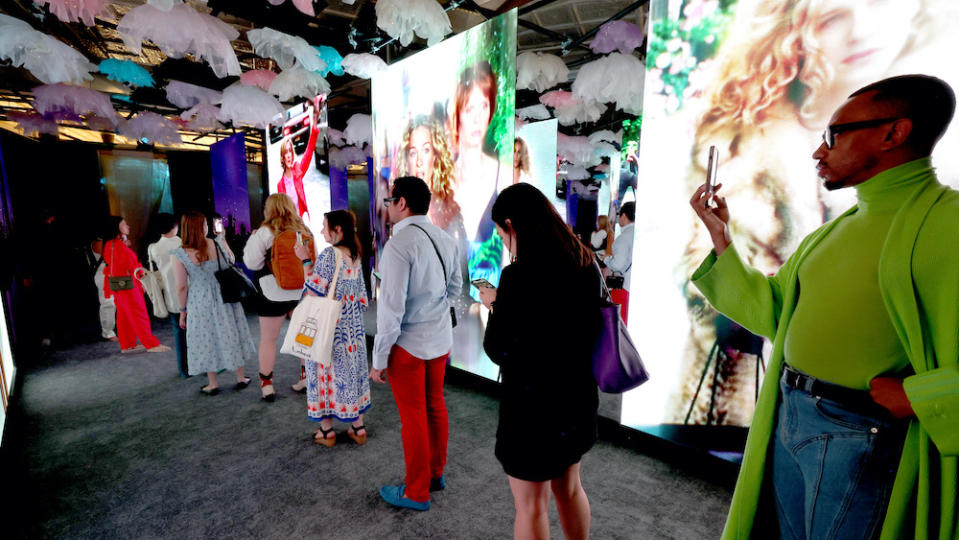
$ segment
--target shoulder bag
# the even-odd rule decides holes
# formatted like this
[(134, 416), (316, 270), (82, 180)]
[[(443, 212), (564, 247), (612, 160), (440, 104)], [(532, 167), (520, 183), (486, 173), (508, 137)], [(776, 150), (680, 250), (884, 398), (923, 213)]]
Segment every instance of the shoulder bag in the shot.
[[(423, 232), (430, 241), (439, 260), (442, 268), (447, 290), (448, 290), (448, 283), (449, 279), (443, 259), (439, 252), (438, 248), (432, 238), (425, 229), (415, 224), (410, 224)], [(455, 312), (455, 308), (451, 304), (450, 309), (451, 324), (453, 328), (457, 326), (457, 321)]]
[(342, 262), (342, 255), (339, 248), (333, 247), (335, 258), (333, 276), (326, 296), (306, 295), (292, 312), (288, 330), (281, 348), (281, 353), (293, 355), (299, 358), (312, 361), (325, 368), (332, 363), (333, 339), (337, 322), (341, 315), (343, 303), (335, 298), (336, 286)]
[(600, 294), (600, 309), (601, 323), (593, 354), (593, 375), (600, 390), (607, 393), (622, 393), (637, 387), (648, 380), (649, 375), (620, 315), (620, 306), (612, 302), (609, 289), (603, 280), (597, 264), (593, 263), (600, 274), (601, 289)]
[[(217, 253), (217, 265), (218, 269), (214, 275), (219, 284), (223, 303), (235, 303), (254, 296), (258, 293), (253, 283), (242, 270), (229, 261), (222, 252), (220, 247), (214, 239), (214, 243)], [(220, 263), (221, 256), (227, 263), (226, 268), (223, 268)]]
[[(133, 276), (121, 276), (109, 275), (108, 279), (110, 290), (113, 292), (133, 289)], [(110, 274), (114, 274), (114, 268), (116, 264), (115, 253), (115, 247), (117, 240), (113, 239), (111, 245), (111, 260), (108, 266)]]

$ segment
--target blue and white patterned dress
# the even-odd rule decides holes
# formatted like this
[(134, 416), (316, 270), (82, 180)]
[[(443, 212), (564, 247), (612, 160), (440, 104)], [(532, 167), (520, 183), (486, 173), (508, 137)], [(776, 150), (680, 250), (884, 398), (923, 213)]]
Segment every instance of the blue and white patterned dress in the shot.
[[(345, 255), (341, 264), (334, 298), (343, 302), (341, 314), (334, 332), (332, 361), (326, 369), (309, 360), (305, 362), (306, 370), (308, 417), (315, 422), (325, 418), (336, 418), (344, 422), (353, 422), (370, 407), (371, 401), (364, 314), (369, 304), (361, 265), (353, 266)], [(333, 277), (335, 258), (334, 247), (327, 247), (319, 256), (311, 274), (305, 282), (306, 287), (321, 296), (326, 296)]]
[(199, 265), (191, 260), (182, 247), (171, 252), (185, 267), (189, 280), (187, 307), (187, 326), (186, 333), (188, 374), (193, 375), (219, 371), (223, 369), (234, 370), (257, 358), (257, 353), (241, 303), (224, 304), (218, 282), (214, 275), (218, 268), (216, 259), (205, 261)]

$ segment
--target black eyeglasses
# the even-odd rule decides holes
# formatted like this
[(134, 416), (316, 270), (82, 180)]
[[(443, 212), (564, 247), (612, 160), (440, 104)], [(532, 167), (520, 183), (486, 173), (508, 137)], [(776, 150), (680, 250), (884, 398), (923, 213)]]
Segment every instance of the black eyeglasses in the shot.
[(388, 197), (383, 199), (383, 201), (384, 207), (388, 207), (392, 204), (398, 201), (400, 197)]
[(844, 132), (864, 129), (881, 125), (885, 123), (892, 122), (901, 119), (901, 117), (892, 117), (888, 118), (884, 118), (854, 122), (836, 124), (827, 126), (822, 135), (823, 141), (828, 149), (832, 149), (835, 143), (835, 135)]

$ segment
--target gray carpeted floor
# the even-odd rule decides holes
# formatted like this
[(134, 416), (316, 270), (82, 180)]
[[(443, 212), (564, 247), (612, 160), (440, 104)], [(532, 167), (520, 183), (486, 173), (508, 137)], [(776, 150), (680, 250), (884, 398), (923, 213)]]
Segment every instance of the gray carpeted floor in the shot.
[[(304, 397), (288, 389), (298, 376), (298, 364), (290, 357), (280, 357), (276, 370), (278, 398), (273, 404), (261, 403), (256, 382), (243, 391), (233, 391), (233, 373), (221, 373), (221, 394), (212, 398), (198, 393), (206, 377), (177, 378), (173, 353), (120, 355), (116, 343), (103, 342), (55, 352), (39, 365), (20, 370), (22, 380), (10, 411), (2, 455), (10, 483), (5, 491), (17, 495), (12, 514), (3, 522), (17, 537), (36, 538), (388, 538), (507, 538), (512, 535), (513, 507), (507, 479), (493, 455), (496, 398), (472, 385), (448, 383), (446, 393), (451, 425), (446, 491), (434, 494), (431, 511), (421, 513), (390, 508), (378, 496), (379, 485), (403, 481), (403, 467), (398, 414), (388, 386), (374, 384), (373, 407), (367, 417), (369, 443), (360, 448), (342, 434), (333, 450), (312, 443), (315, 425), (306, 418)], [(583, 460), (583, 481), (591, 502), (593, 538), (718, 538), (731, 494), (725, 482), (710, 482), (636, 450), (601, 441)], [(170, 327), (154, 320), (155, 331), (164, 343), (172, 343)], [(562, 537), (554, 505), (550, 516), (552, 537)], [(255, 377), (255, 360), (245, 367)], [(256, 339), (256, 317), (249, 318)]]

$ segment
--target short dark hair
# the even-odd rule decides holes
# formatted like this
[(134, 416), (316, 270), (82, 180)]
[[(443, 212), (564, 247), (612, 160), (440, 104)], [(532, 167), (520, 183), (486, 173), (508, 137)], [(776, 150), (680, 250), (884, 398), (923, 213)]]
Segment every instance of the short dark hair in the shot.
[(158, 213), (155, 219), (156, 230), (162, 235), (170, 232), (174, 227), (178, 225), (178, 222), (174, 215), (169, 213)]
[(631, 223), (635, 221), (635, 202), (625, 202), (620, 208), (618, 214), (626, 216)]
[(430, 190), (424, 180), (414, 176), (404, 176), (394, 180), (393, 187), (392, 196), (398, 199), (403, 198), (406, 202), (407, 206), (413, 215), (424, 215), (428, 213), (431, 196)]
[(896, 113), (912, 121), (913, 126), (906, 142), (910, 147), (924, 154), (929, 154), (946, 130), (954, 114), (956, 106), (956, 98), (953, 89), (941, 79), (926, 75), (913, 74), (888, 78), (863, 87), (849, 96), (853, 97), (875, 91), (874, 101), (891, 105), (896, 109)]

